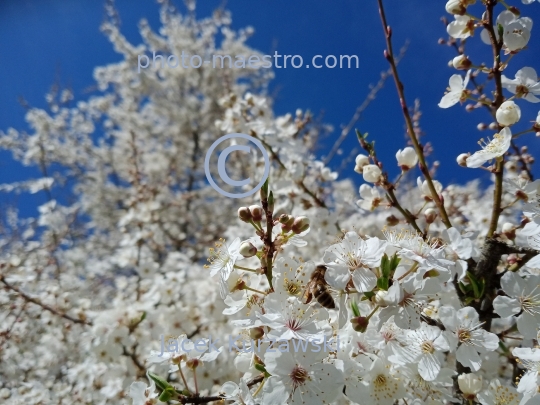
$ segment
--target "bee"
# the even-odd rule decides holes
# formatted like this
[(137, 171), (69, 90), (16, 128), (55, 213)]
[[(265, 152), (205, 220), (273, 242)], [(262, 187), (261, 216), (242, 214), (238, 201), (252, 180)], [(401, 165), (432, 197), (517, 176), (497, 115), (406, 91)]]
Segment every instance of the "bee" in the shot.
[(328, 285), (325, 279), (325, 274), (327, 267), (323, 265), (317, 265), (316, 268), (311, 275), (310, 280), (307, 285), (305, 291), (303, 298), (304, 298), (304, 303), (307, 304), (312, 301), (313, 295), (318, 303), (324, 307), (328, 309), (335, 309), (336, 307), (334, 299), (330, 293)]

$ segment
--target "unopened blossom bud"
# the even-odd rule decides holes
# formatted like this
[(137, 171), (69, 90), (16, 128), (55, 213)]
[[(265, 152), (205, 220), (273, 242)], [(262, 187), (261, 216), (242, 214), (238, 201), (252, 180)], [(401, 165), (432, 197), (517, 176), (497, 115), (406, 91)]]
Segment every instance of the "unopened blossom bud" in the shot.
[(257, 252), (257, 248), (251, 243), (246, 241), (242, 243), (240, 247), (239, 252), (243, 257), (248, 258), (254, 256)]
[(307, 230), (309, 227), (310, 222), (308, 218), (304, 216), (299, 216), (301, 217), (296, 218), (291, 228), (292, 232), (296, 234), (299, 234)]
[(488, 128), (491, 130), (498, 130), (498, 124), (494, 122), (493, 122), (489, 124)]
[(496, 113), (496, 118), (498, 123), (502, 126), (510, 126), (514, 124), (520, 120), (521, 116), (521, 111), (518, 105), (513, 101), (504, 101), (498, 109)]
[(467, 70), (471, 67), (472, 63), (465, 55), (460, 55), (456, 57), (452, 60), (452, 64), (455, 69), (460, 70)]
[(439, 38), (438, 40), (438, 44), (440, 45), (444, 45), (446, 42), (447, 41), (443, 38)]
[(484, 123), (480, 123), (477, 125), (477, 129), (480, 131), (486, 130), (488, 127), (488, 125)]
[(434, 222), (438, 214), (437, 210), (436, 210), (432, 208), (429, 208), (425, 210), (424, 215), (427, 223), (430, 224)]
[(517, 171), (518, 167), (515, 161), (507, 161), (505, 164), (505, 169), (509, 171), (513, 172)]
[(261, 207), (257, 205), (252, 205), (249, 207), (250, 213), (251, 211), (252, 218), (254, 222), (260, 222), (262, 219), (263, 211)]
[(448, 1), (445, 7), (446, 11), (451, 14), (458, 15), (464, 15), (466, 12), (466, 8), (462, 5), (461, 0), (448, 0)]
[(240, 207), (238, 211), (238, 216), (243, 222), (247, 222), (248, 223), (253, 218), (251, 213), (249, 209), (246, 207)]
[(466, 112), (470, 112), (475, 111), (473, 110), (477, 107), (473, 104), (467, 104), (465, 108)]
[(360, 317), (353, 317), (351, 320), (352, 327), (355, 331), (363, 333), (366, 331), (369, 324), (369, 319), (366, 317), (358, 316)]
[(381, 179), (382, 172), (380, 168), (376, 165), (370, 164), (363, 167), (363, 175), (364, 181), (372, 183), (376, 183), (380, 181)]
[(255, 339), (256, 340), (261, 339), (264, 335), (264, 329), (261, 327), (255, 327), (250, 329), (250, 335), (251, 339)]
[(513, 224), (509, 223), (504, 223), (502, 227), (502, 232), (508, 239), (513, 240), (515, 239), (516, 235), (516, 230)]
[(456, 160), (459, 165), (463, 167), (467, 167), (467, 162), (466, 164), (467, 159), (470, 155), (470, 153), (463, 153), (459, 155)]
[(398, 164), (403, 171), (407, 171), (416, 165), (418, 161), (418, 157), (413, 147), (407, 147), (402, 150), (401, 149), (396, 153), (396, 157)]
[(290, 216), (292, 215), (285, 214), (283, 214), (279, 216), (278, 221), (282, 224), (286, 224), (290, 221), (294, 221), (294, 217)]
[(536, 121), (533, 126), (536, 129), (540, 130), (540, 111), (539, 111)]
[(365, 166), (369, 164), (369, 157), (362, 154), (358, 154), (355, 160), (355, 166), (354, 171), (361, 174), (363, 170), (364, 166)]
[(201, 360), (194, 358), (190, 359), (186, 362), (187, 367), (193, 370), (197, 368), (198, 366), (202, 364)]
[(462, 374), (458, 376), (458, 383), (459, 387), (463, 394), (467, 399), (473, 399), (476, 395), (482, 388), (482, 377), (477, 375), (473, 373), (467, 374)]
[(391, 215), (386, 218), (386, 223), (387, 225), (392, 227), (398, 225), (400, 221), (395, 215)]

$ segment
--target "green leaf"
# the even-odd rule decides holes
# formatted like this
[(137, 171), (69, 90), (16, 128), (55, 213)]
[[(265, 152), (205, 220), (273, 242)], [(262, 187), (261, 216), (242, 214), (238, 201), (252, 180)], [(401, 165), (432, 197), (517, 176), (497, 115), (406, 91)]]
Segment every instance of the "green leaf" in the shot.
[(353, 300), (351, 302), (351, 308), (355, 317), (359, 317), (361, 316), (357, 303)]
[(470, 290), (470, 286), (466, 285), (461, 282), (459, 282), (459, 287), (461, 291), (465, 294), (469, 294), (468, 293)]
[(499, 39), (503, 38), (504, 32), (504, 28), (501, 24), (497, 24), (497, 28), (499, 36)]
[(173, 388), (166, 388), (161, 394), (158, 399), (163, 402), (166, 402), (176, 397), (176, 393)]
[(259, 363), (256, 363), (254, 366), (257, 370), (264, 373), (266, 379), (267, 378), (271, 376), (266, 370), (264, 365)]
[(155, 374), (149, 371), (148, 370), (148, 375), (155, 383), (157, 387), (164, 391), (168, 389), (170, 389), (174, 390), (173, 386), (169, 384), (166, 380)]
[(377, 286), (379, 289), (387, 291), (389, 287), (389, 279), (385, 277), (382, 277), (377, 279)]
[(371, 292), (365, 292), (364, 295), (366, 298), (367, 299), (371, 299), (375, 294), (376, 293), (369, 291)]
[(480, 290), (479, 283), (475, 276), (471, 273), (468, 270), (467, 272), (467, 276), (470, 282), (473, 292), (475, 298), (480, 298)]

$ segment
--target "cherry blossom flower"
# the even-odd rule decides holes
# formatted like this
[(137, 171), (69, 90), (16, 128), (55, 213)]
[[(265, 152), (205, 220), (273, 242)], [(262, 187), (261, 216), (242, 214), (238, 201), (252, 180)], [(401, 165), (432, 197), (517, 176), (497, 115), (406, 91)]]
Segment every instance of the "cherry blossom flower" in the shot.
[(215, 244), (215, 248), (210, 248), (210, 256), (208, 260), (211, 264), (204, 267), (210, 269), (210, 277), (220, 273), (220, 292), (223, 299), (228, 293), (227, 285), (226, 282), (233, 271), (236, 260), (241, 258), (240, 250), (241, 244), (240, 238), (236, 238), (230, 245), (224, 245), (225, 241), (222, 239)]
[(254, 405), (256, 404), (246, 383), (242, 378), (239, 385), (231, 381), (224, 383), (221, 388), (221, 393), (224, 399), (231, 401), (235, 401), (231, 405)]
[(272, 330), (267, 334), (271, 339), (282, 340), (296, 339), (307, 340), (311, 340), (318, 339), (322, 341), (325, 335), (329, 335), (330, 329), (328, 325), (323, 325), (321, 321), (327, 318), (327, 312), (323, 309), (316, 309), (312, 306), (307, 307), (297, 300), (290, 303), (279, 300), (278, 297), (270, 296), (265, 299), (264, 305), (265, 313), (257, 315), (263, 325), (269, 326)]
[(520, 314), (517, 318), (517, 326), (520, 333), (526, 338), (535, 339), (537, 332), (537, 327), (540, 323), (540, 276), (531, 275), (525, 280), (516, 273), (506, 272), (501, 279), (501, 286), (503, 290), (508, 296), (497, 296), (493, 302), (495, 312), (504, 318)]
[(448, 24), (447, 29), (448, 34), (452, 37), (458, 39), (464, 39), (474, 35), (474, 31), (475, 27), (474, 21), (469, 17), (465, 15), (455, 15), (455, 20)]
[(130, 387), (129, 391), (129, 395), (133, 401), (133, 405), (150, 405), (159, 404), (158, 398), (159, 394), (156, 390), (155, 383), (151, 378), (147, 378), (151, 381), (150, 386), (148, 386), (143, 382), (133, 382)]
[(362, 184), (359, 189), (359, 193), (361, 198), (356, 202), (358, 206), (363, 209), (368, 211), (372, 211), (380, 205), (383, 200), (380, 193), (376, 187), (372, 187), (366, 184)]
[(325, 276), (326, 281), (332, 286), (339, 290), (344, 290), (351, 279), (357, 291), (362, 292), (371, 291), (375, 286), (377, 282), (377, 277), (370, 268), (378, 266), (388, 243), (377, 238), (362, 239), (356, 232), (347, 232), (340, 243), (332, 245), (326, 250), (323, 259), (328, 267)]
[(539, 385), (538, 380), (540, 373), (540, 349), (536, 348), (514, 348), (511, 353), (519, 360), (519, 364), (525, 368), (525, 374), (520, 379), (516, 390), (524, 396), (520, 404), (531, 404), (536, 405), (540, 403)]
[(477, 394), (477, 398), (479, 402), (483, 405), (497, 405), (501, 404), (510, 405), (520, 405), (521, 396), (513, 386), (509, 385), (502, 385), (498, 379), (493, 379), (490, 383), (487, 389)]
[(470, 307), (466, 307), (462, 308), (457, 311), (453, 308), (448, 306), (444, 306), (439, 309), (439, 318), (447, 329), (446, 336), (453, 351), (457, 345), (456, 359), (463, 365), (470, 368), (474, 371), (479, 371), (482, 361), (478, 354), (498, 349), (499, 338), (495, 334), (488, 332), (481, 328), (478, 315), (474, 308)]
[(347, 395), (352, 399), (361, 399), (360, 403), (363, 405), (392, 405), (397, 400), (405, 396), (406, 392), (402, 381), (392, 368), (388, 362), (380, 358), (376, 358), (372, 363), (369, 370), (362, 379), (355, 384), (352, 383), (347, 386)]
[(488, 140), (487, 144), (483, 139), (478, 143), (482, 148), (482, 150), (476, 152), (471, 156), (467, 158), (467, 167), (472, 168), (477, 168), (481, 166), (486, 162), (502, 156), (506, 153), (510, 146), (512, 134), (509, 128), (505, 126), (500, 133), (494, 135), (493, 140)]
[(418, 371), (422, 378), (428, 381), (432, 381), (436, 379), (441, 369), (442, 358), (441, 353), (451, 350), (440, 328), (432, 326), (422, 323), (419, 329), (406, 331), (405, 337), (401, 343), (401, 347), (397, 348), (396, 355), (406, 363), (418, 363)]
[(263, 390), (262, 405), (289, 404), (322, 405), (334, 401), (341, 394), (344, 384), (343, 370), (339, 370), (336, 366), (322, 362), (326, 353), (316, 353), (308, 351), (300, 351), (282, 352), (277, 349), (266, 353), (264, 357), (266, 369), (272, 376), (266, 380)]
[(468, 70), (464, 79), (460, 74), (456, 74), (452, 75), (449, 80), (449, 86), (448, 90), (439, 103), (439, 107), (444, 108), (448, 108), (453, 106), (459, 102), (463, 102), (467, 99), (468, 93), (466, 89), (470, 79), (471, 70)]
[(502, 86), (516, 96), (518, 98), (522, 98), (530, 102), (535, 103), (540, 102), (540, 99), (535, 96), (540, 94), (540, 83), (535, 69), (528, 67), (524, 67), (515, 73), (515, 79), (510, 79), (503, 75), (502, 78)]

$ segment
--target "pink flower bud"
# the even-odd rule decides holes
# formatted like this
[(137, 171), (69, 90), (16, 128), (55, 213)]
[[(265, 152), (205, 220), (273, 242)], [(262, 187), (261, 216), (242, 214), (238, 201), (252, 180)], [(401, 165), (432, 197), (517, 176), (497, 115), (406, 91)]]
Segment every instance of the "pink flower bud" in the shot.
[(248, 223), (252, 218), (252, 216), (250, 210), (246, 207), (242, 207), (238, 209), (238, 217), (244, 222)]
[(251, 205), (249, 208), (250, 211), (254, 222), (260, 222), (262, 219), (263, 211), (261, 207), (257, 205)]

